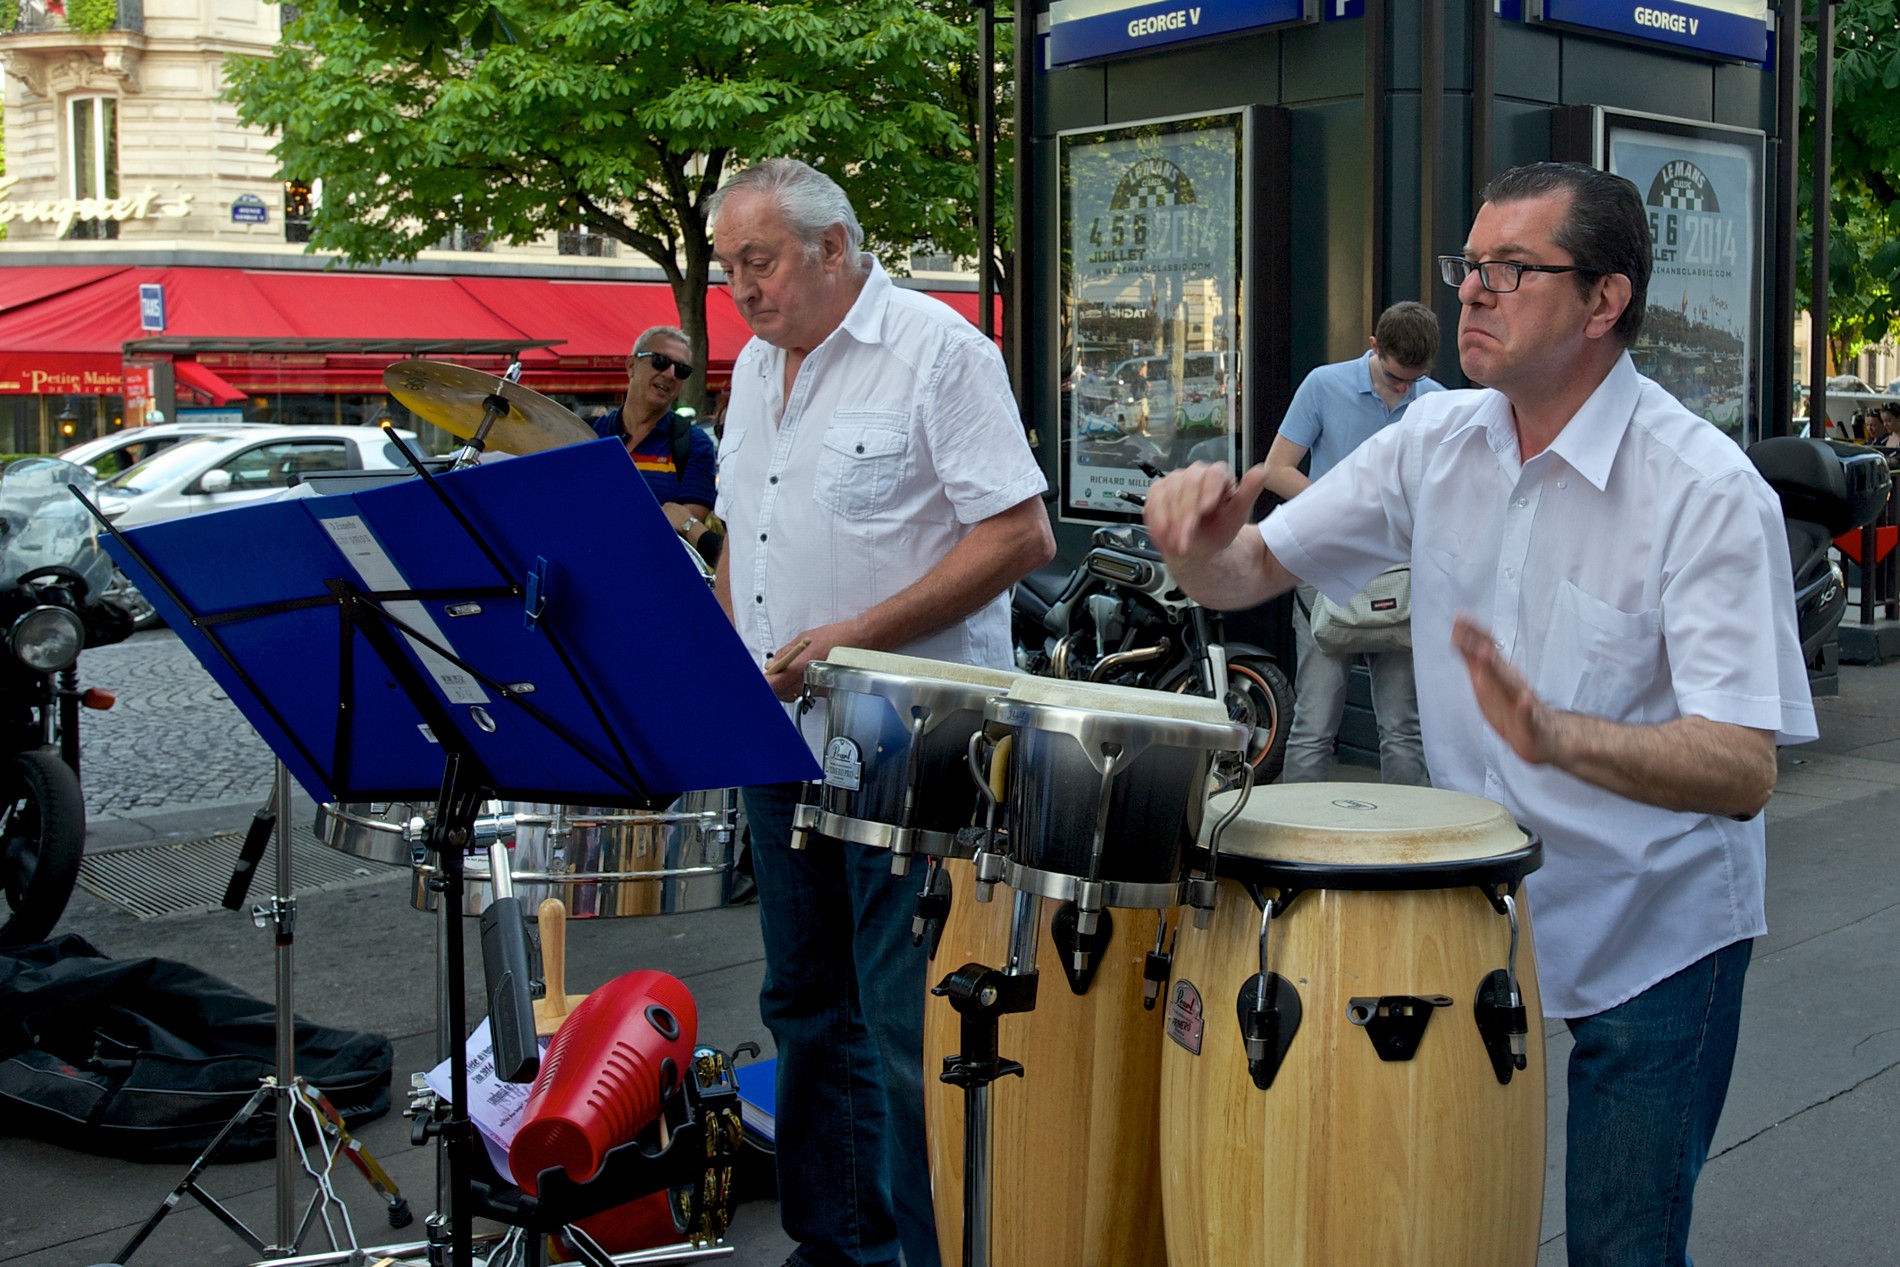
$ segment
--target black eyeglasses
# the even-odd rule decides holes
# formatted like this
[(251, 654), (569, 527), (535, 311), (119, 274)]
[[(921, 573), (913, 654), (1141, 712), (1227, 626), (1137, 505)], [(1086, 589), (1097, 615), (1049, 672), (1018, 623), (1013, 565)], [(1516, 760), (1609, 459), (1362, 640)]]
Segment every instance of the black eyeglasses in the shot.
[(1493, 293), (1511, 293), (1518, 289), (1524, 272), (1560, 274), (1575, 272), (1601, 277), (1602, 271), (1580, 266), (1557, 266), (1529, 264), (1506, 260), (1477, 262), (1458, 256), (1438, 256), (1442, 280), (1450, 287), (1459, 288), (1470, 275), (1477, 272), (1482, 288)]
[(692, 365), (655, 351), (634, 352), (634, 358), (644, 358), (649, 360), (656, 371), (660, 373), (670, 372), (680, 382), (688, 381), (695, 371)]

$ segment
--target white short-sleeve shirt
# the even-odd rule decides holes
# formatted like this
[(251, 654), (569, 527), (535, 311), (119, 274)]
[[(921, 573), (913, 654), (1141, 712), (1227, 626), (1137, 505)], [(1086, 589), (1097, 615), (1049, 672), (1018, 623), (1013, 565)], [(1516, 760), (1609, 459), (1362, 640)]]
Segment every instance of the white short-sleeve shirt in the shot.
[[(938, 300), (895, 286), (874, 260), (864, 287), (840, 327), (807, 355), (785, 400), (783, 350), (754, 338), (735, 361), (719, 456), (718, 514), (729, 529), (721, 566), (727, 571), (737, 630), (760, 664), (801, 632), (859, 614), (916, 583), (980, 522), (1041, 494), (1048, 485), (1028, 442), (999, 352), (969, 321)], [(996, 668), (1013, 666), (1006, 591), (967, 617), (893, 652)]]
[(1818, 735), (1798, 640), (1788, 549), (1777, 499), (1734, 443), (1638, 373), (1626, 354), (1545, 452), (1521, 462), (1510, 402), (1492, 390), (1433, 393), (1261, 525), (1264, 543), (1290, 571), (1342, 602), (1390, 564), (1409, 561), (1413, 569), (1413, 638), (1423, 739), (1433, 784), (1498, 800), (1544, 842), (1544, 867), (1528, 879), (1545, 1012), (1558, 1018), (1590, 1015), (1619, 1004), (1726, 944), (1764, 933), (1765, 836), (1761, 816), (1742, 822), (1639, 805), (1549, 767), (1525, 764), (1486, 724), (1450, 640), (1453, 617), (1464, 613), (1489, 629), (1501, 650), (1551, 705), (1628, 723), (1655, 724), (1688, 715), (1774, 732), (1786, 744)]

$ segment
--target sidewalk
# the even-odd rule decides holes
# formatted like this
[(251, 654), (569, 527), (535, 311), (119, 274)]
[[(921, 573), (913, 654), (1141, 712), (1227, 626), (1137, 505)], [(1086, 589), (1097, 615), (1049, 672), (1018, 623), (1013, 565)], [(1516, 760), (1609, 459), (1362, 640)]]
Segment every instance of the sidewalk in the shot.
[[(1900, 908), (1900, 880), (1892, 824), (1900, 820), (1900, 671), (1845, 667), (1840, 697), (1818, 700), (1823, 739), (1782, 753), (1782, 781), (1769, 811), (1770, 934), (1756, 945), (1740, 1050), (1727, 1111), (1699, 1191), (1692, 1251), (1698, 1263), (1785, 1267), (1856, 1267), (1900, 1263), (1890, 1212), (1900, 1180)], [(294, 962), (296, 1011), (317, 1021), (387, 1033), (395, 1043), (398, 1105), (409, 1074), (435, 1063), (435, 918), (409, 907), (406, 874), (367, 863), (357, 883), (300, 896)], [(120, 1163), (29, 1140), (0, 1139), (0, 1263), (8, 1267), (81, 1267), (110, 1259), (180, 1179), (184, 1165)], [(749, 1040), (771, 1050), (755, 1007), (762, 964), (754, 906), (684, 916), (571, 923), (567, 989), (581, 993), (630, 968), (657, 967), (682, 976), (698, 998), (701, 1040), (728, 1048)], [(222, 911), (138, 921), (117, 907), (80, 893), (63, 924), (117, 959), (156, 955), (199, 965), (268, 1000), (275, 990), (271, 938), (243, 916)], [(336, 1185), (364, 1246), (420, 1239), (420, 1219), (434, 1207), (435, 1152), (409, 1145), (407, 1122), (395, 1111), (359, 1135), (407, 1195), (418, 1222), (398, 1233), (387, 1227), (382, 1203), (352, 1171), (340, 1170)], [(234, 802), (101, 819), (88, 842), (93, 852), (243, 829), (255, 803)], [(186, 1199), (130, 1261), (145, 1267), (250, 1263), (255, 1256), (193, 1201)], [(269, 1242), (275, 1240), (274, 1166), (262, 1162), (211, 1168), (202, 1181)], [(1542, 1267), (1564, 1262), (1561, 1203), (1564, 1028), (1549, 1025), (1551, 1140)], [(768, 1200), (741, 1206), (730, 1238), (737, 1267), (778, 1267), (790, 1250)], [(472, 921), (461, 921), (474, 967), (470, 1014), (479, 1016), (479, 954)], [(319, 1228), (304, 1241), (304, 1253), (328, 1247)]]

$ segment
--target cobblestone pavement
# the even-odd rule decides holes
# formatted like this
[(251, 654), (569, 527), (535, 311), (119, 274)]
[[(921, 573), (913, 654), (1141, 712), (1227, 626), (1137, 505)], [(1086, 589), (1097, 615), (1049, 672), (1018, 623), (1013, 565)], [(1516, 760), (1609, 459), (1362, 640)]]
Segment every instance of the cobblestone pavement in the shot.
[(170, 630), (161, 629), (136, 635), (126, 642), (83, 652), (79, 665), (82, 685), (112, 691), (118, 702), (108, 711), (81, 711), (82, 780), (88, 817), (142, 813), (229, 802), (263, 802), (271, 788), (275, 764), (269, 750), (215, 682)]

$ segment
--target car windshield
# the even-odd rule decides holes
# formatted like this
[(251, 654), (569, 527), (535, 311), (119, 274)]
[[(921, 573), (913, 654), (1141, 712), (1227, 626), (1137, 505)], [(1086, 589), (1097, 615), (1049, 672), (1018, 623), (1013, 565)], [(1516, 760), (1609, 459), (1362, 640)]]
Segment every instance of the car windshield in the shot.
[(121, 495), (135, 496), (163, 486), (191, 473), (206, 462), (229, 438), (213, 435), (187, 439), (144, 460), (106, 481), (103, 487)]

